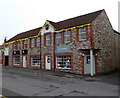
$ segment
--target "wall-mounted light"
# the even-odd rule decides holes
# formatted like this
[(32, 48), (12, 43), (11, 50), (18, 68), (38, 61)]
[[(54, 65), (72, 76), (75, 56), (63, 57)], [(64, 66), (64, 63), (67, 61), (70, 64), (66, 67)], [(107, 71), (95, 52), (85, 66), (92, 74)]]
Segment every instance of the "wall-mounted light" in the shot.
[(98, 54), (95, 54), (96, 57)]
[(84, 54), (81, 55), (84, 56)]

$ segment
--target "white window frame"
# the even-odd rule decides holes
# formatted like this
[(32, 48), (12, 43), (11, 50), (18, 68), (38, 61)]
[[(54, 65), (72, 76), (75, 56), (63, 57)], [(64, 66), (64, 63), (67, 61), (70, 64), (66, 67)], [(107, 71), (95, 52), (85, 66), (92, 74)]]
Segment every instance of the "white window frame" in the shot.
[[(39, 56), (38, 55), (35, 55), (35, 56), (31, 56), (31, 66), (33, 66), (33, 67), (40, 67), (41, 64), (40, 64), (41, 58), (40, 55)], [(40, 57), (36, 59), (35, 58), (33, 59), (33, 57)], [(37, 63), (34, 63), (34, 62), (37, 62)], [(33, 63), (34, 63), (34, 64)]]
[[(66, 31), (65, 33), (64, 31), (64, 42), (66, 43), (70, 42), (70, 31)], [(69, 37), (69, 41), (67, 40)], [(69, 33), (69, 34), (68, 35), (68, 33)]]
[(27, 40), (25, 40), (23, 41), (24, 49), (27, 48)]
[(37, 37), (37, 47), (40, 47), (40, 39), (41, 41), (40, 37)]
[[(51, 36), (50, 33), (45, 35), (46, 37), (46, 44), (45, 42), (46, 45), (50, 45), (50, 37)], [(47, 37), (48, 35), (49, 37)], [(48, 44), (48, 43), (49, 43), (49, 44)]]
[(17, 43), (16, 42), (13, 44), (15, 50), (16, 48), (17, 50)]
[(62, 40), (62, 33), (56, 33), (55, 38), (56, 36), (56, 44), (61, 44)]
[[(56, 68), (65, 69), (71, 69), (72, 59), (71, 55), (57, 55), (56, 58)], [(65, 57), (65, 58), (64, 59), (64, 57)]]
[[(15, 56), (14, 55), (13, 60), (14, 65), (20, 65), (20, 56)], [(17, 57), (17, 58), (16, 59), (16, 57)], [(18, 57), (19, 57), (19, 58), (18, 59)]]
[(21, 43), (22, 42), (18, 41), (18, 49), (21, 49)]
[[(79, 28), (79, 33), (78, 37), (79, 35), (79, 40), (86, 40), (87, 39), (86, 30), (86, 28), (84, 26), (83, 28)], [(85, 39), (84, 39), (80, 37), (84, 34), (86, 37)]]
[(31, 47), (35, 47), (35, 39), (33, 38), (31, 38)]

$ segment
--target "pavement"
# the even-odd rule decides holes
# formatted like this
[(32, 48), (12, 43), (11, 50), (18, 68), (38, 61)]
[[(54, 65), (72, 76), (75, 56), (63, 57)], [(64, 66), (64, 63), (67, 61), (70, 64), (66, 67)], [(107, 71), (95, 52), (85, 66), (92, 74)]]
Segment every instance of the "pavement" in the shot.
[(8, 67), (3, 66), (3, 95), (10, 96), (58, 96), (56, 97), (65, 96), (117, 96), (118, 94), (118, 73), (114, 73), (109, 75), (98, 75), (93, 77), (80, 75), (76, 74), (63, 72), (53, 71), (48, 71), (39, 69), (35, 69), (21, 68), (12, 67), (6, 66)]

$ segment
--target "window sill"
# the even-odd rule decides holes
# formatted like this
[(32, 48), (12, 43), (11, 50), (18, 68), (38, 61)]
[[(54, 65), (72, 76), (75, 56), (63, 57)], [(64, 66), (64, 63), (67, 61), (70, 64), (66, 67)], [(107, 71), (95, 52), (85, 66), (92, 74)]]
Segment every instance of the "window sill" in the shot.
[(51, 44), (49, 45), (43, 45), (46, 46), (51, 46)]
[(38, 66), (30, 66), (33, 67), (40, 67), (40, 65)]
[(88, 41), (87, 40), (87, 39), (83, 40), (78, 40), (78, 42)]
[(14, 66), (20, 66), (20, 64), (14, 64)]
[(62, 70), (72, 70), (72, 68), (57, 68), (55, 69)]

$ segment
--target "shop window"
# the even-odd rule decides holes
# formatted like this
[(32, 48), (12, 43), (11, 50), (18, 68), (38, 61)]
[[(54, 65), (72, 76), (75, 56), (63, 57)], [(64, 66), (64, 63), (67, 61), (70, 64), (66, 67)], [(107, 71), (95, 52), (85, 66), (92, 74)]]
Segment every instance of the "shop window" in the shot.
[(35, 46), (35, 42), (34, 38), (31, 38), (31, 47), (34, 47)]
[(14, 65), (19, 65), (20, 63), (20, 56), (14, 56)]
[(86, 40), (86, 28), (85, 27), (83, 28), (79, 28), (79, 40)]
[(45, 44), (46, 45), (50, 45), (50, 34), (46, 34), (45, 37), (45, 41), (46, 39)]
[(59, 68), (71, 68), (71, 55), (66, 55), (62, 56), (56, 56), (56, 67)]
[(24, 40), (23, 43), (23, 47), (24, 49), (27, 48), (27, 40)]
[(41, 56), (31, 56), (31, 66), (40, 66), (40, 59), (41, 61), (40, 57)]
[(37, 47), (40, 47), (40, 37), (38, 37), (37, 40)]
[(64, 31), (64, 42), (66, 43), (70, 42), (70, 31), (66, 31), (65, 33)]
[(57, 33), (56, 36), (56, 44), (61, 44), (61, 36), (62, 34), (61, 33)]

